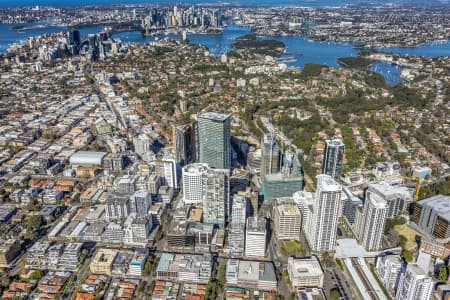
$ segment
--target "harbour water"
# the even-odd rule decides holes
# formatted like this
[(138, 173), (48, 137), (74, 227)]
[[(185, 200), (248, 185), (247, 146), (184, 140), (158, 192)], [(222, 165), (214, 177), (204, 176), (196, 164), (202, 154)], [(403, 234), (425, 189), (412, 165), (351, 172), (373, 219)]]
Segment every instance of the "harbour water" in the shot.
[[(352, 43), (334, 42), (321, 42), (308, 40), (307, 36), (271, 36), (263, 38), (279, 40), (284, 43), (286, 47), (286, 52), (278, 57), (279, 61), (285, 63), (289, 66), (303, 68), (306, 63), (314, 63), (326, 65), (332, 67), (339, 67), (338, 59), (343, 57), (358, 56), (358, 50), (354, 48)], [(227, 52), (233, 49), (232, 45), (237, 37), (250, 33), (250, 29), (242, 26), (231, 25), (226, 27), (223, 33), (218, 35), (210, 34), (189, 34), (188, 37), (190, 43), (201, 44), (207, 46), (211, 54), (218, 55)], [(429, 43), (413, 48), (394, 48), (380, 49), (381, 51), (402, 54), (417, 55), (427, 57), (450, 56), (450, 41), (438, 43)], [(375, 62), (368, 70), (381, 74), (389, 85), (394, 85), (404, 82), (400, 77), (402, 68), (396, 65), (380, 62)], [(181, 34), (176, 34), (162, 35), (147, 37), (143, 37), (141, 33), (137, 32), (127, 32), (114, 35), (119, 38), (124, 42), (131, 43), (144, 43), (154, 41), (155, 38), (162, 38), (181, 39)]]
[(387, 53), (395, 53), (405, 55), (416, 56), (420, 56), (434, 58), (441, 56), (450, 56), (450, 40), (446, 40), (440, 41), (429, 42), (416, 47), (402, 47), (386, 48), (378, 49)]
[[(282, 62), (284, 62), (289, 66), (302, 68), (307, 63), (314, 63), (321, 64), (333, 67), (338, 67), (338, 58), (344, 57), (355, 56), (358, 54), (358, 50), (354, 48), (352, 43), (310, 41), (307, 36), (278, 36), (274, 37), (262, 37), (268, 39), (275, 39), (284, 43), (286, 47), (286, 52), (277, 58)], [(209, 48), (210, 53), (217, 55), (227, 52), (233, 49), (232, 45), (237, 37), (250, 33), (250, 29), (244, 26), (230, 25), (225, 28), (222, 34), (188, 34), (189, 42), (204, 45)], [(58, 32), (64, 32), (68, 30), (65, 26), (57, 26), (19, 31), (12, 30), (13, 25), (9, 24), (0, 24), (0, 53), (5, 53), (10, 44), (26, 40), (29, 37)], [(443, 42), (434, 42), (411, 48), (395, 48), (379, 49), (385, 52), (414, 55), (418, 55), (427, 57), (450, 56), (450, 41)], [(112, 37), (121, 39), (123, 43), (135, 43), (139, 44), (148, 43), (161, 38), (181, 39), (181, 34), (174, 34), (150, 36), (144, 36), (139, 32), (129, 32), (117, 33)], [(369, 70), (382, 74), (388, 84), (393, 85), (403, 82), (400, 78), (401, 68), (397, 66), (379, 62), (375, 62)], [(96, 33), (102, 30), (102, 26), (93, 26), (80, 29), (81, 35), (85, 37), (91, 33)], [(40, 23), (23, 24), (27, 26), (36, 25)]]
[(387, 83), (392, 86), (393, 86), (401, 83), (405, 81), (400, 77), (402, 69), (402, 68), (396, 65), (383, 62), (374, 62), (369, 68), (370, 71), (377, 73), (382, 74), (386, 82)]

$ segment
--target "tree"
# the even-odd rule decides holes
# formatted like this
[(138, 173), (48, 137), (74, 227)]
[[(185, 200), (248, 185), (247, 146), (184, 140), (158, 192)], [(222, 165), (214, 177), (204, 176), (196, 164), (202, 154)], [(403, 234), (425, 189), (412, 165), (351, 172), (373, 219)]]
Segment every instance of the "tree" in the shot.
[(145, 264), (144, 269), (145, 274), (151, 274), (151, 273), (153, 269), (154, 260), (152, 256), (149, 256)]
[(403, 235), (400, 235), (399, 238), (399, 244), (402, 249), (405, 249), (406, 247), (407, 238)]
[(219, 268), (218, 273), (219, 277), (218, 280), (220, 285), (223, 286), (225, 284), (226, 280), (226, 267), (223, 265), (222, 264)]
[(27, 226), (27, 228), (31, 230), (35, 230), (41, 227), (43, 223), (40, 215), (33, 215), (29, 217), (26, 222)]
[(326, 268), (330, 267), (332, 264), (333, 259), (329, 252), (324, 252), (322, 256), (322, 262), (325, 267)]
[(400, 237), (398, 232), (396, 230), (392, 229), (388, 232), (387, 239), (391, 246), (395, 247), (399, 245), (400, 241)]
[(411, 252), (407, 250), (403, 250), (402, 255), (402, 256), (405, 260), (407, 263), (408, 261), (408, 263), (413, 261), (414, 259), (414, 258)]
[(391, 218), (386, 219), (386, 223), (384, 229), (384, 234), (387, 235), (392, 228), (393, 230), (396, 225), (402, 225), (406, 223), (406, 221), (403, 217), (399, 216), (395, 217), (397, 218), (389, 219)]
[(42, 278), (42, 272), (39, 270), (38, 270), (34, 271), (34, 272), (30, 274), (29, 279), (34, 280), (40, 280), (38, 279)]
[(448, 277), (449, 273), (448, 275), (448, 270), (447, 266), (443, 265), (442, 265), (439, 270), (438, 280), (439, 279), (441, 281), (446, 281)]
[(339, 300), (341, 297), (339, 291), (336, 289), (332, 289), (330, 292), (330, 296), (331, 300)]
[(2, 272), (2, 274), (0, 276), (0, 290), (2, 290), (8, 287), (10, 283), (10, 278), (8, 276), (8, 272)]

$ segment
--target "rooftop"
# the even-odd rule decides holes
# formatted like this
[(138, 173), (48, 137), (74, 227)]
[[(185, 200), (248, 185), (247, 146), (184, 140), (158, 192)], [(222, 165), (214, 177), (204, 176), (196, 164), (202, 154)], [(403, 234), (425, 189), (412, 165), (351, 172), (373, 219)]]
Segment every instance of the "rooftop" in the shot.
[(297, 206), (292, 203), (292, 204), (285, 203), (285, 204), (278, 205), (277, 208), (279, 215), (285, 216), (300, 215), (300, 212)]
[(237, 275), (238, 279), (242, 281), (268, 281), (277, 282), (274, 268), (272, 263), (268, 262), (252, 261), (233, 259), (229, 259), (227, 263), (227, 277), (234, 277)]
[(316, 176), (317, 180), (317, 188), (318, 190), (331, 191), (341, 191), (343, 187), (330, 176), (328, 175), (322, 174)]
[(327, 145), (330, 146), (344, 146), (344, 142), (343, 144), (342, 140), (338, 139), (334, 139), (332, 140), (327, 140)]
[(84, 151), (79, 151), (75, 153), (70, 157), (70, 163), (73, 164), (101, 164), (104, 157), (108, 153), (104, 152), (100, 152)]
[(111, 249), (99, 249), (95, 255), (91, 263), (97, 263), (112, 264), (118, 252), (117, 250)]
[(157, 272), (168, 272), (172, 274), (180, 272), (181, 273), (196, 273), (201, 277), (200, 280), (207, 280), (211, 273), (211, 260), (210, 256), (206, 255), (183, 254), (179, 254), (163, 253), (158, 264), (157, 268)]
[(296, 277), (307, 277), (323, 275), (323, 272), (319, 262), (316, 257), (311, 257), (313, 258), (300, 259), (296, 259), (290, 258), (288, 262), (289, 265), (292, 266), (293, 276)]
[(385, 208), (387, 207), (387, 203), (383, 198), (378, 195), (373, 193), (369, 193), (368, 196), (368, 201), (370, 201), (374, 207), (379, 208)]
[(255, 216), (256, 217), (251, 217), (247, 218), (247, 231), (254, 232), (265, 232), (266, 228), (266, 223), (264, 218), (259, 218)]
[(369, 257), (373, 257), (377, 256), (378, 252), (367, 252), (362, 246), (358, 244), (357, 240), (353, 239), (339, 239), (335, 242), (337, 242), (336, 251), (336, 257), (339, 258), (348, 258)]
[(230, 117), (228, 114), (224, 114), (215, 112), (204, 112), (206, 113), (202, 113), (199, 115), (199, 119), (208, 119), (210, 120), (223, 122), (229, 118)]
[(384, 181), (381, 181), (383, 182), (369, 184), (369, 189), (373, 190), (379, 194), (386, 197), (393, 196), (404, 195), (409, 194), (412, 198), (412, 195), (408, 188), (401, 186), (393, 186)]
[(192, 163), (194, 164), (189, 164), (183, 167), (183, 173), (187, 172), (192, 173), (201, 173), (205, 172), (209, 170), (209, 168), (208, 164), (198, 163)]

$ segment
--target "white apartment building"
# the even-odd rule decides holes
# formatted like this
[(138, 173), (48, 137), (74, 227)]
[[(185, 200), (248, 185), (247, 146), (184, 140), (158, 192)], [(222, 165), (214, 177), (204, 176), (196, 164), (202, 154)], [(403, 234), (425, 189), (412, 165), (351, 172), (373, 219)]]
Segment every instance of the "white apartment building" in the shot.
[(207, 173), (209, 169), (208, 164), (190, 164), (183, 167), (182, 171), (183, 193), (183, 199), (184, 203), (189, 204), (198, 204), (202, 203), (203, 197), (203, 178)]
[(431, 299), (434, 283), (431, 277), (423, 270), (416, 264), (408, 264), (405, 272), (401, 274), (399, 283), (395, 299), (398, 300), (429, 300)]
[(314, 195), (316, 195), (312, 192), (302, 191), (298, 191), (293, 194), (293, 199), (302, 215), (302, 222), (301, 227), (306, 236), (309, 233), (311, 225), (313, 208), (314, 200)]
[(329, 175), (317, 175), (317, 187), (315, 196), (315, 200), (313, 203), (313, 210), (309, 232), (307, 235), (312, 252), (319, 253), (334, 251), (336, 239), (338, 216), (340, 210), (342, 186), (338, 183)]
[(246, 220), (247, 204), (247, 200), (244, 196), (240, 195), (235, 195), (233, 198), (231, 213), (231, 218), (228, 235), (228, 253), (235, 255), (243, 255), (245, 248), (245, 228)]
[(362, 212), (357, 209), (356, 215), (355, 230), (358, 236), (358, 238), (363, 247), (368, 251), (373, 251), (378, 250), (381, 246), (383, 231), (388, 210), (387, 202), (382, 198), (376, 194), (367, 191), (366, 198)]
[(206, 164), (197, 163), (188, 165), (183, 168), (183, 201), (187, 204), (203, 204), (203, 219), (205, 223), (211, 224), (215, 224), (221, 227), (225, 224), (225, 218), (229, 212), (230, 180), (230, 171), (227, 169), (212, 169)]
[(266, 223), (264, 218), (260, 218), (256, 217), (251, 217), (247, 218), (246, 226), (245, 247), (245, 256), (250, 257), (264, 257), (266, 248)]
[(394, 296), (397, 289), (398, 283), (400, 278), (400, 274), (404, 271), (404, 265), (402, 259), (397, 255), (388, 255), (384, 256), (377, 257), (376, 266), (376, 272), (381, 281), (391, 295)]
[(142, 276), (145, 265), (148, 255), (148, 253), (146, 249), (137, 249), (134, 254), (132, 259), (130, 262), (128, 270), (128, 275), (133, 276), (141, 277)]
[(245, 225), (246, 220), (247, 204), (247, 200), (245, 196), (239, 195), (234, 195), (232, 203), (231, 212), (231, 223), (236, 224), (243, 224)]
[(278, 240), (299, 240), (301, 231), (301, 214), (297, 206), (291, 198), (281, 198), (275, 200), (273, 210), (275, 233), (275, 235)]

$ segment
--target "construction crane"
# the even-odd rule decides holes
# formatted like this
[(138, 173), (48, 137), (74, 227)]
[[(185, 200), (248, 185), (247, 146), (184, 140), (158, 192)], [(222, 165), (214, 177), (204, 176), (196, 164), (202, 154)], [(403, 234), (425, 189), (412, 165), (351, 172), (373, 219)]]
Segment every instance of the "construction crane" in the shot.
[(420, 178), (412, 177), (401, 176), (403, 179), (411, 181), (417, 181), (417, 185), (414, 197), (414, 202), (417, 202), (419, 197), (421, 187), (423, 182), (432, 183), (434, 182), (432, 180), (428, 180)]

